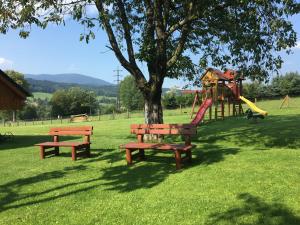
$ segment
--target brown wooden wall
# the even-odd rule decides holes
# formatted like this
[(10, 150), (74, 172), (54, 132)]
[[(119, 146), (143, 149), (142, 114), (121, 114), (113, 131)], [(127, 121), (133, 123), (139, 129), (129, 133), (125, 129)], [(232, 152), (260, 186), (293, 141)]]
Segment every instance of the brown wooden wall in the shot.
[(14, 109), (12, 110), (14, 110), (22, 108), (26, 99), (26, 98), (21, 97), (20, 94), (18, 94), (12, 89), (7, 85), (2, 82), (0, 82), (0, 110)]

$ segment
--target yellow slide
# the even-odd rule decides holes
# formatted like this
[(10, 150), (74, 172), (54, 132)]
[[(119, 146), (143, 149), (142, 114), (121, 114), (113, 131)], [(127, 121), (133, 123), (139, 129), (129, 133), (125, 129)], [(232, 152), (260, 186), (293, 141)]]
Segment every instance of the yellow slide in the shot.
[(259, 108), (252, 102), (242, 96), (240, 96), (240, 99), (246, 103), (251, 109), (252, 110), (264, 116), (266, 116), (268, 113), (265, 111)]

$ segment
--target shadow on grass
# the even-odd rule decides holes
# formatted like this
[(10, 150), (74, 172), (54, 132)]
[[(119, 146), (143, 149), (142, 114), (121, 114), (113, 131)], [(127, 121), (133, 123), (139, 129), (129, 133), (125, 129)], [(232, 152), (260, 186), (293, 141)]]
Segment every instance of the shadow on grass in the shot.
[[(107, 190), (114, 190), (120, 192), (129, 192), (138, 189), (152, 188), (162, 182), (171, 174), (178, 173), (198, 165), (208, 165), (225, 160), (226, 156), (236, 154), (238, 153), (239, 149), (235, 148), (221, 148), (215, 145), (206, 145), (204, 154), (201, 149), (194, 149), (192, 163), (185, 163), (182, 170), (176, 171), (175, 164), (174, 153), (169, 151), (165, 152), (151, 151), (145, 151), (146, 155), (145, 161), (134, 161), (134, 164), (130, 166), (124, 165), (113, 166), (102, 169), (103, 174), (102, 179), (105, 180), (105, 185)], [(110, 161), (114, 161), (114, 159), (120, 160), (120, 154), (125, 162), (125, 152), (120, 153), (115, 151), (111, 151), (110, 154), (106, 154), (101, 158)]]
[(239, 148), (231, 148), (221, 147), (217, 145), (211, 144), (205, 144), (200, 148), (202, 149), (195, 149), (195, 151), (193, 151), (193, 156), (194, 154), (195, 158), (193, 158), (193, 164), (198, 165), (209, 165), (211, 164), (220, 162), (224, 160), (228, 156), (238, 154), (239, 150), (240, 152)]
[(229, 224), (244, 225), (254, 225), (258, 224), (273, 225), (300, 225), (300, 217), (294, 215), (289, 208), (284, 205), (280, 203), (269, 203), (265, 202), (261, 199), (248, 193), (244, 193), (239, 195), (238, 194), (238, 199), (243, 200), (243, 205), (240, 207), (233, 208), (219, 214), (214, 214), (210, 215), (209, 223), (205, 223), (208, 225)]
[[(14, 135), (13, 139), (10, 141), (5, 142), (0, 144), (0, 151), (3, 150), (14, 150), (18, 148), (23, 148), (32, 146), (34, 148), (39, 148), (36, 146), (34, 146), (35, 144), (43, 142), (53, 141), (53, 139), (51, 136), (47, 135)], [(68, 136), (66, 137), (62, 136), (61, 138), (60, 136), (60, 141), (68, 141), (80, 138), (78, 137), (72, 136)]]
[[(99, 181), (99, 178), (92, 179), (78, 182), (73, 182), (60, 185), (50, 188), (44, 190), (39, 192), (25, 193), (20, 193), (22, 189), (27, 186), (34, 185), (39, 185), (39, 184), (50, 180), (54, 181), (57, 179), (63, 179), (69, 172), (86, 170), (88, 168), (82, 165), (77, 166), (67, 167), (61, 171), (57, 171), (42, 173), (32, 177), (17, 179), (17, 180), (0, 185), (0, 191), (1, 195), (0, 202), (0, 212), (3, 211), (14, 208), (19, 208), (25, 206), (33, 205), (39, 203), (51, 201), (71, 195), (89, 190), (99, 186), (99, 184), (95, 184), (88, 186), (85, 185)], [(83, 188), (75, 188), (81, 185), (83, 185)], [(56, 194), (60, 192), (64, 192), (61, 194)], [(70, 189), (74, 189), (71, 192)]]
[(300, 149), (300, 115), (295, 115), (273, 116), (271, 115), (256, 123), (252, 123), (252, 122), (242, 118), (229, 118), (224, 121), (219, 121), (203, 127), (200, 126), (198, 134), (198, 143), (216, 143), (219, 141), (227, 141), (235, 143), (238, 146), (251, 146), (265, 149), (276, 148), (281, 148)]

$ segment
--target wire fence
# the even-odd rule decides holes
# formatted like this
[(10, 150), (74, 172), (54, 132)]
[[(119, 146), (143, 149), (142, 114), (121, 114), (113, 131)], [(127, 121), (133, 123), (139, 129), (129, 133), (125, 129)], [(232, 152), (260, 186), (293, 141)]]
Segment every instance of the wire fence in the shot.
[[(51, 118), (34, 119), (26, 120), (16, 120), (15, 122), (6, 120), (2, 120), (0, 126), (5, 127), (18, 126), (22, 126), (43, 125), (60, 124), (77, 123), (71, 121), (71, 117), (69, 116), (59, 116), (61, 117)], [(134, 117), (138, 117), (142, 118), (144, 116), (143, 112), (134, 112), (116, 113), (114, 112), (110, 114), (105, 114), (101, 115), (101, 114), (96, 115), (92, 115), (88, 117), (87, 121), (91, 122), (94, 121), (105, 121), (109, 120), (128, 119)]]

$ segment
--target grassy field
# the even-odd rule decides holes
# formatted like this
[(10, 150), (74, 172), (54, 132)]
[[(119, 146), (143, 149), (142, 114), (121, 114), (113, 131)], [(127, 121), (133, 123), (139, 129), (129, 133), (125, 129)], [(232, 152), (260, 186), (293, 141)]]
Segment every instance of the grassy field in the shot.
[[(92, 140), (92, 157), (79, 159), (75, 162), (71, 161), (70, 149), (62, 149), (60, 156), (40, 160), (38, 149), (33, 144), (49, 140), (47, 133), (51, 125), (42, 125), (11, 127), (0, 127), (0, 132), (12, 131), (15, 135), (14, 142), (0, 144), (0, 224), (6, 225), (29, 224), (35, 225), (58, 224), (156, 224), (202, 224), (206, 225), (227, 224), (249, 225), (254, 224), (281, 225), (300, 225), (300, 98), (292, 100), (290, 108), (279, 110), (280, 101), (259, 102), (258, 106), (270, 112), (268, 117), (255, 123), (241, 117), (206, 123), (201, 125), (198, 130), (198, 136), (192, 141), (198, 146), (193, 152), (193, 163), (179, 171), (175, 170), (174, 158), (171, 153), (146, 152), (147, 160), (127, 167), (124, 157), (124, 152), (120, 152), (118, 145), (135, 139), (129, 133), (130, 124), (143, 122), (143, 117), (125, 119), (98, 121), (83, 123), (93, 125), (95, 130)], [(165, 123), (181, 123), (190, 121), (187, 114), (180, 115), (169, 110), (165, 115)]]
[(51, 93), (37, 92), (33, 92), (32, 94), (34, 98), (46, 99), (46, 97), (49, 101), (51, 99), (52, 95)]

